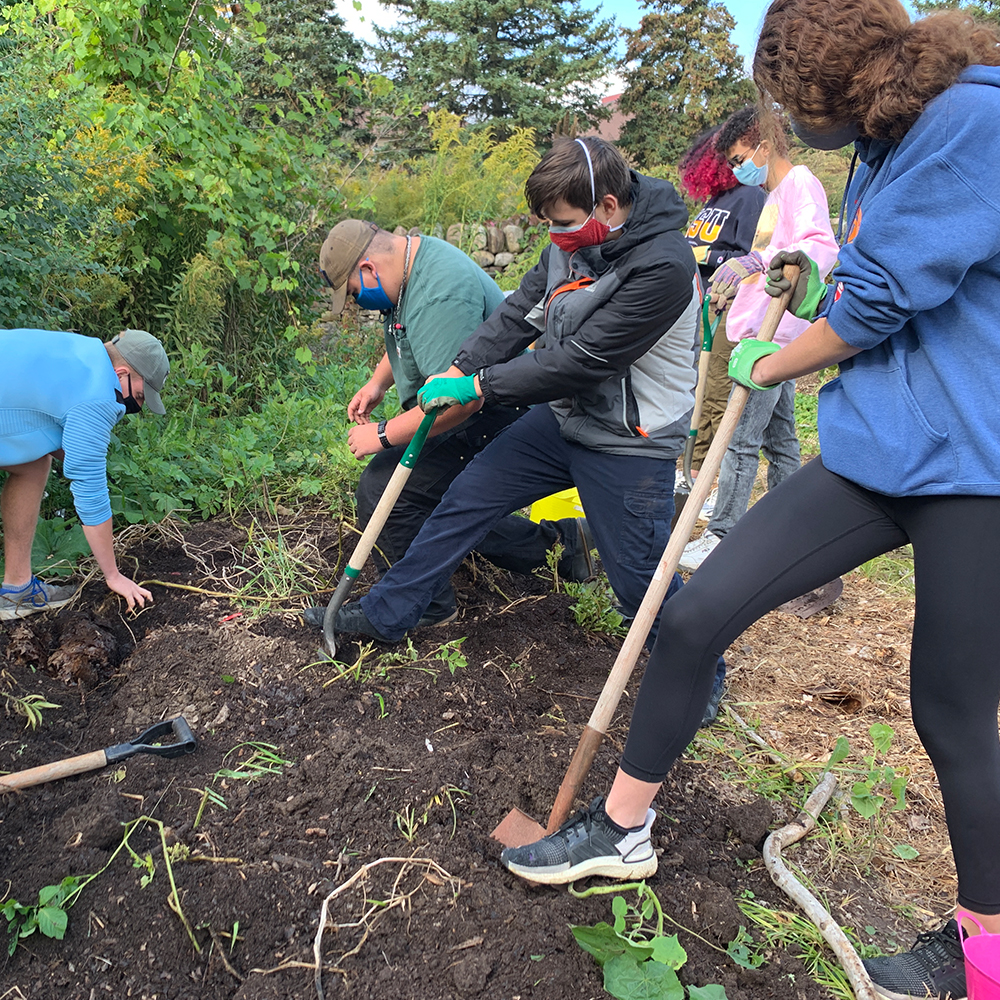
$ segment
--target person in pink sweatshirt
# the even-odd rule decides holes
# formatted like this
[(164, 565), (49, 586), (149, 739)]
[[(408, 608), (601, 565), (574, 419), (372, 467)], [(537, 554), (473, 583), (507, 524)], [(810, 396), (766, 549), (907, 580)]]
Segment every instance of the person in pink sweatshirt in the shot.
[[(725, 263), (714, 272), (709, 293), (716, 311), (727, 309), (726, 335), (734, 343), (757, 334), (772, 297), (764, 293), (765, 268), (780, 250), (801, 250), (815, 261), (823, 278), (833, 269), (839, 249), (830, 224), (828, 201), (823, 186), (805, 165), (794, 166), (788, 158), (786, 138), (777, 121), (761, 122), (757, 108), (748, 107), (733, 114), (721, 128), (716, 144), (742, 184), (762, 187), (769, 193), (758, 222), (751, 253)], [(751, 396), (735, 430), (720, 469), (717, 501), (704, 535), (687, 545), (679, 563), (682, 570), (694, 571), (747, 510), (762, 450), (768, 461), (768, 489), (772, 489), (801, 466), (794, 412), (795, 380), (789, 380)], [(807, 328), (808, 322), (786, 313), (773, 340), (785, 346)]]

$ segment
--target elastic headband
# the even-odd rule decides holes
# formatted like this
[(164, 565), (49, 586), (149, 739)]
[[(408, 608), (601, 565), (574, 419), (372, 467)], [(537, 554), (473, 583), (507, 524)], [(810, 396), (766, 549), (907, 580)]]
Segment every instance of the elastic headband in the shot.
[(586, 143), (580, 137), (573, 140), (578, 143), (584, 150), (589, 170), (592, 193), (592, 205), (596, 206), (596, 194), (594, 169), (591, 156)]

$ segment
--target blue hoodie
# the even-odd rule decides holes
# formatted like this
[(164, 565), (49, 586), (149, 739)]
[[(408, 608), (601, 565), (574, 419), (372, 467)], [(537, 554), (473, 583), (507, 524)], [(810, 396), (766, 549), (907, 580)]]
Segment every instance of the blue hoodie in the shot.
[(826, 313), (830, 326), (845, 341), (863, 352), (840, 364), (841, 375), (820, 391), (819, 432), (825, 467), (871, 490), (892, 496), (947, 494), (1000, 495), (1000, 123), (1000, 67), (973, 66), (962, 73), (955, 84), (929, 103), (900, 144), (858, 140), (862, 162), (847, 202), (855, 221), (834, 275), (836, 288)]

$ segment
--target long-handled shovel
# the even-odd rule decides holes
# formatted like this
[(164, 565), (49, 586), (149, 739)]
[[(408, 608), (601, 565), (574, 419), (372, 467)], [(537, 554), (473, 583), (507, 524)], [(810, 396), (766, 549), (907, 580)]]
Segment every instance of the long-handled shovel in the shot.
[[(556, 830), (567, 818), (604, 737), (652, 624), (662, 604), (675, 570), (744, 408), (751, 390), (738, 384), (731, 393), (727, 408), (681, 516), (674, 529), (586, 727), (562, 782), (545, 828), (514, 807), (490, 835), (506, 846), (514, 847), (529, 844)], [(771, 342), (790, 299), (800, 269), (792, 265), (785, 265), (784, 275), (790, 282), (789, 290), (769, 305), (757, 339)]]
[[(196, 748), (196, 741), (186, 721), (182, 716), (158, 723), (147, 729), (132, 741), (111, 746), (107, 748), (9, 774), (0, 776), (0, 793), (21, 789), (102, 768), (140, 753), (170, 758), (193, 752)], [(174, 742), (163, 743), (170, 737)]]
[(407, 481), (439, 411), (436, 410), (426, 413), (392, 475), (359, 541), (327, 606), (323, 620), (323, 646), (319, 656), (334, 659), (336, 652), (336, 641), (334, 630), (337, 612), (343, 604), (374, 547), (375, 543)]
[(721, 312), (710, 324), (709, 317), (710, 302), (706, 295), (703, 304), (703, 338), (701, 352), (699, 358), (698, 375), (695, 399), (689, 434), (683, 455), (682, 466), (684, 478), (689, 490), (693, 487), (692, 460), (707, 388), (708, 372), (715, 335), (722, 318)]

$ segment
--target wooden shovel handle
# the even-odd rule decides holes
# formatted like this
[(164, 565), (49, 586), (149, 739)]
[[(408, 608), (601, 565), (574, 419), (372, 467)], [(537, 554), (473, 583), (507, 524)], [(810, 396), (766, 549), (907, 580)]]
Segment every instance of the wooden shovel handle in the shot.
[(108, 763), (103, 749), (6, 775), (0, 776), (0, 793), (22, 789), (54, 780), (102, 768)]
[[(714, 480), (751, 390), (736, 384), (731, 394), (724, 416), (712, 442), (689, 498), (686, 502), (613, 666), (559, 790), (547, 828), (551, 832), (565, 821), (613, 716), (651, 627), (662, 604), (671, 580)], [(786, 265), (782, 272), (790, 282), (790, 289), (770, 303), (758, 334), (757, 340), (771, 341), (788, 305), (800, 270), (795, 265)]]

